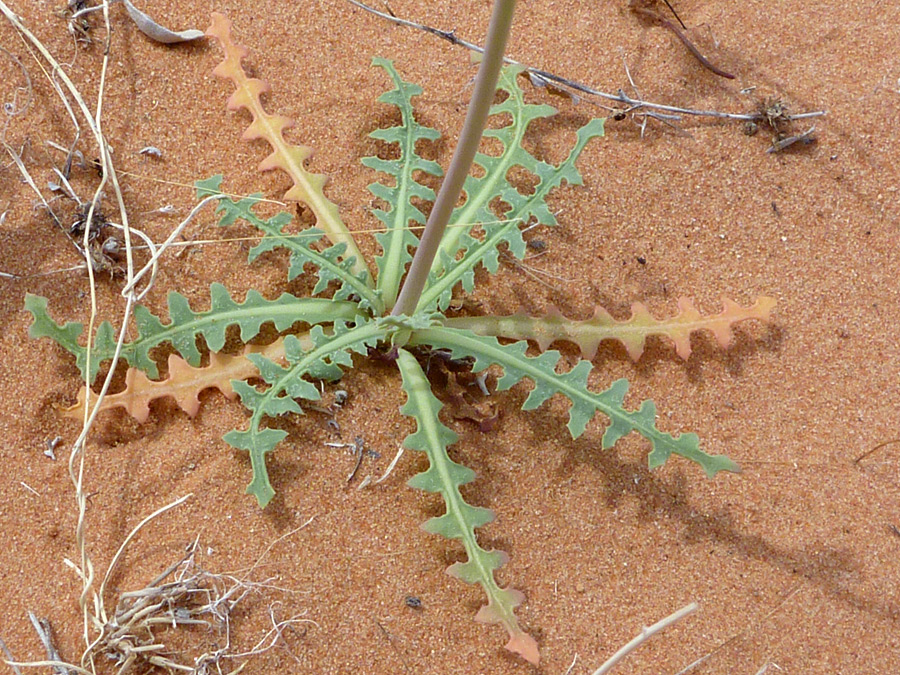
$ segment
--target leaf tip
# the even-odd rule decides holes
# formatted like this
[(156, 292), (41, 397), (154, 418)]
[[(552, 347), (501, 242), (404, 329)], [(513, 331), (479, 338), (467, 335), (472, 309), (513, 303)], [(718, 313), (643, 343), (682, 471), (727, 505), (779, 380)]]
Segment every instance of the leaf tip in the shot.
[[(538, 665), (540, 661), (540, 655), (538, 645), (534, 638), (520, 627), (510, 612), (524, 601), (525, 595), (518, 590), (510, 588), (500, 590), (500, 595), (506, 605), (501, 609), (492, 603), (482, 606), (476, 615), (476, 621), (487, 624), (502, 624), (507, 630), (510, 638), (504, 648), (520, 656), (533, 665)], [(510, 616), (504, 616), (504, 610), (508, 612)]]
[(270, 503), (275, 494), (274, 490), (270, 485), (258, 483), (255, 480), (249, 484), (246, 490), (246, 493), (255, 497), (260, 508), (263, 509)]
[(511, 635), (509, 640), (505, 646), (506, 649), (517, 654), (533, 665), (537, 666), (540, 662), (540, 655), (537, 643), (532, 636), (522, 630)]
[(205, 35), (209, 37), (215, 37), (221, 40), (223, 35), (228, 35), (230, 32), (231, 22), (224, 14), (217, 12), (212, 12), (210, 16), (211, 25), (205, 30)]

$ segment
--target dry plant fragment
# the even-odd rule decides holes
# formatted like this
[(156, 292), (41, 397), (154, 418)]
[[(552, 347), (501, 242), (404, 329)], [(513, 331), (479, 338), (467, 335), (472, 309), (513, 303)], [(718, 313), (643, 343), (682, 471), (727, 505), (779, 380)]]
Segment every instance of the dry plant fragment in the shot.
[(646, 0), (631, 0), (630, 5), (631, 11), (637, 14), (657, 22), (668, 29), (678, 38), (697, 60), (700, 64), (713, 73), (721, 77), (728, 79), (735, 79), (735, 76), (725, 71), (711, 63), (679, 28), (652, 8), (653, 2), (646, 2)]
[[(99, 655), (112, 660), (117, 664), (117, 673), (144, 672), (149, 668), (159, 667), (171, 672), (209, 673), (222, 672), (222, 663), (266, 651), (282, 639), (281, 630), (289, 624), (312, 621), (296, 617), (281, 621), (275, 621), (276, 637), (268, 647), (237, 654), (232, 644), (232, 616), (235, 609), (249, 594), (270, 587), (269, 581), (253, 582), (225, 574), (215, 574), (199, 568), (195, 560), (197, 546), (195, 542), (183, 557), (142, 589), (120, 593), (113, 615), (104, 626), (102, 636), (92, 644), (86, 655), (89, 660)], [(165, 643), (172, 630), (185, 626), (198, 626), (206, 629), (205, 648), (194, 648), (194, 654), (177, 653)]]
[[(633, 112), (644, 108), (663, 111), (677, 115), (688, 115), (745, 121), (760, 120), (764, 119), (764, 114), (759, 112), (739, 113), (689, 108), (631, 98), (621, 88), (615, 93), (609, 93), (544, 70), (521, 64), (535, 86), (545, 86), (550, 83), (560, 87), (576, 100), (585, 95), (607, 100), (628, 106), (627, 110), (619, 113)], [(350, 3), (395, 24), (421, 30), (448, 41), (453, 44), (475, 52), (483, 51), (480, 46), (457, 36), (454, 30), (441, 29), (401, 18), (391, 13), (382, 12), (358, 0), (349, 0)], [(827, 113), (823, 110), (790, 115), (788, 119), (793, 120), (820, 117)], [(505, 58), (508, 64), (520, 64), (511, 58)]]
[(200, 30), (190, 29), (179, 31), (174, 31), (159, 24), (148, 15), (135, 7), (129, 0), (122, 0), (126, 10), (141, 32), (157, 42), (165, 44), (173, 44), (192, 41), (203, 37), (204, 33)]
[(451, 361), (438, 358), (430, 362), (437, 365), (437, 369), (444, 378), (443, 388), (449, 399), (451, 406), (451, 413), (455, 419), (464, 419), (475, 423), (481, 432), (489, 432), (493, 430), (500, 416), (499, 408), (495, 402), (487, 401), (470, 402), (469, 390), (466, 385), (478, 384), (480, 388), (484, 383), (469, 370), (471, 364), (464, 364), (465, 370), (461, 370)]
[(758, 110), (762, 120), (773, 130), (777, 132), (781, 131), (790, 123), (791, 119), (788, 107), (781, 99), (775, 98), (768, 98), (765, 102), (761, 103)]
[(815, 143), (817, 139), (814, 134), (816, 127), (812, 126), (804, 132), (793, 135), (786, 135), (779, 133), (773, 138), (772, 145), (766, 152), (770, 154), (782, 152), (794, 145), (798, 143), (805, 145), (809, 145)]
[(674, 624), (695, 611), (700, 607), (697, 603), (693, 602), (684, 607), (665, 618), (650, 626), (642, 629), (640, 634), (630, 641), (620, 649), (593, 673), (593, 675), (605, 675), (609, 672), (626, 656), (637, 648), (655, 634)]

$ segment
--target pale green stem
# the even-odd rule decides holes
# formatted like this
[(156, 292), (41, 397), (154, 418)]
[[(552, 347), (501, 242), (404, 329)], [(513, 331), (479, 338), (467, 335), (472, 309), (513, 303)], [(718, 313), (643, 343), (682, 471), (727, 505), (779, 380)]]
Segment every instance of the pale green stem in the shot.
[(510, 31), (516, 0), (495, 0), (485, 45), (484, 55), (477, 74), (472, 98), (456, 150), (433, 207), (397, 301), (392, 311), (392, 315), (413, 314), (423, 290), (435, 256), (438, 250), (451, 214), (456, 204), (478, 148), (497, 86), (506, 45)]

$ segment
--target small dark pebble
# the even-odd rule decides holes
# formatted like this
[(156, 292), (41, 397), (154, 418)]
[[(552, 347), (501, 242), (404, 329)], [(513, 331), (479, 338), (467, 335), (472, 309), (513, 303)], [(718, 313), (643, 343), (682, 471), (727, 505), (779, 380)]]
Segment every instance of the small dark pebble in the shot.
[(404, 601), (407, 606), (411, 608), (417, 609), (422, 607), (422, 600), (415, 596), (410, 595), (406, 596)]

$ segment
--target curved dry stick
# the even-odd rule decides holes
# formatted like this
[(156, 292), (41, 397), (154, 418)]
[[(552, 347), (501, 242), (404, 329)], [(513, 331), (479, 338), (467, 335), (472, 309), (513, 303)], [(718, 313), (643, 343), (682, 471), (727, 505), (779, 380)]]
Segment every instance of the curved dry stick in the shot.
[(735, 76), (717, 67), (708, 60), (676, 25), (656, 12), (646, 8), (635, 6), (631, 6), (631, 11), (649, 18), (656, 21), (668, 29), (675, 34), (698, 61), (706, 68), (715, 74), (728, 79), (735, 79)]
[(640, 634), (620, 649), (598, 669), (592, 675), (604, 675), (612, 670), (615, 665), (628, 654), (639, 646), (649, 638), (697, 610), (699, 606), (696, 602), (692, 602), (681, 609), (649, 627), (644, 627)]

